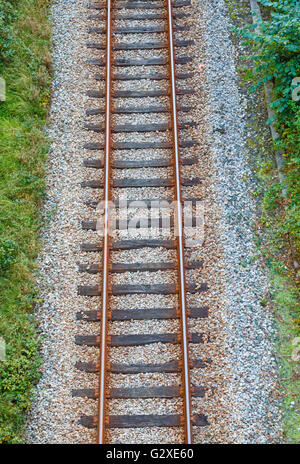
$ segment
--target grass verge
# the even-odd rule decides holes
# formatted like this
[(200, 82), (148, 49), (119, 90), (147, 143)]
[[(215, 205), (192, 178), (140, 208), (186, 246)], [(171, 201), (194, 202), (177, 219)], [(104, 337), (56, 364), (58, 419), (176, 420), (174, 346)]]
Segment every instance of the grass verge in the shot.
[(47, 142), (43, 131), (47, 121), (47, 111), (50, 94), (51, 72), (50, 37), (50, 25), (47, 18), (50, 0), (3, 0), (0, 5), (0, 76), (6, 80), (6, 102), (0, 102), (0, 250), (0, 335), (6, 344), (6, 359), (0, 362), (0, 443), (21, 443), (23, 438), (25, 413), (30, 407), (34, 385), (38, 381), (40, 365), (38, 336), (32, 314), (37, 296), (34, 280), (35, 261), (39, 246), (38, 237), (41, 225), (40, 208), (44, 193), (44, 164), (47, 152)]
[[(299, 175), (300, 163), (298, 138), (300, 126), (300, 105), (292, 100), (292, 80), (297, 71), (293, 64), (293, 73), (283, 64), (287, 59), (291, 65), (300, 59), (295, 47), (290, 46), (291, 52), (289, 56), (280, 44), (280, 40), (289, 45), (290, 28), (281, 27), (281, 37), (270, 26), (267, 46), (264, 41), (262, 45), (249, 41), (245, 43), (246, 47), (241, 46), (241, 36), (233, 32), (233, 38), (240, 52), (238, 67), (240, 75), (240, 84), (243, 91), (248, 93), (248, 131), (253, 135), (249, 138), (247, 155), (256, 172), (257, 187), (253, 193), (260, 207), (260, 218), (254, 226), (258, 250), (262, 256), (268, 269), (272, 289), (262, 303), (272, 308), (276, 317), (277, 329), (276, 345), (279, 371), (281, 375), (280, 398), (282, 404), (284, 437), (288, 443), (299, 443), (300, 435), (299, 395), (300, 389), (300, 347), (299, 263), (299, 242), (300, 238), (299, 207), (300, 202), (299, 187)], [(276, 124), (280, 137), (276, 144), (272, 142), (266, 122), (267, 117), (262, 88), (257, 85), (265, 79), (274, 81), (274, 98), (281, 106), (275, 104)], [(236, 0), (226, 0), (231, 19), (236, 30), (249, 31), (246, 27), (252, 23), (249, 3), (241, 3)], [(275, 0), (268, 2), (263, 0), (265, 28), (268, 28), (267, 21), (272, 25), (274, 11), (282, 13), (281, 8), (286, 8), (287, 3), (294, 4), (294, 0), (280, 3)], [(283, 197), (274, 155), (274, 149), (281, 149), (286, 159), (284, 171), (286, 182), (287, 196)], [(276, 16), (282, 21), (295, 21), (290, 8), (288, 15)], [(265, 68), (271, 76), (264, 76)], [(292, 34), (291, 41), (296, 40)]]

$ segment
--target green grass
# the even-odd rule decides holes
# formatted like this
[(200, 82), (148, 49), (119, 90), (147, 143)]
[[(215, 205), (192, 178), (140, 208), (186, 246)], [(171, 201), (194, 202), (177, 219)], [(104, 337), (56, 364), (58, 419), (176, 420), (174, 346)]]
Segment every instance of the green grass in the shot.
[(24, 417), (31, 404), (33, 388), (39, 377), (40, 360), (39, 355), (39, 341), (32, 313), (37, 298), (34, 279), (35, 261), (39, 247), (38, 237), (41, 225), (40, 208), (44, 193), (44, 164), (47, 152), (47, 144), (44, 133), (47, 117), (51, 77), (50, 28), (47, 18), (50, 2), (46, 0), (4, 0), (0, 5), (0, 25), (3, 26), (0, 36), (0, 74), (6, 81), (6, 102), (0, 102), (0, 290), (0, 336), (6, 341), (6, 361), (0, 361), (0, 443), (21, 443), (24, 431)]

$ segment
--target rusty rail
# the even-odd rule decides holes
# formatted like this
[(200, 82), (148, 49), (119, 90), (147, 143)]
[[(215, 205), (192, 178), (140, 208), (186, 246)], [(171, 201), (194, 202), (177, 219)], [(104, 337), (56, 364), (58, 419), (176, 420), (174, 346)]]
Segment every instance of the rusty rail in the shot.
[(180, 160), (178, 129), (178, 119), (176, 95), (175, 53), (174, 49), (173, 18), (172, 5), (171, 0), (167, 0), (168, 16), (168, 29), (169, 61), (171, 89), (172, 127), (173, 155), (176, 181), (175, 186), (176, 214), (177, 239), (179, 282), (180, 313), (181, 325), (181, 339), (183, 359), (182, 373), (182, 377), (184, 397), (184, 415), (185, 443), (192, 444), (192, 419), (191, 404), (190, 375), (188, 341), (187, 311), (186, 302), (186, 285), (185, 276), (184, 253), (183, 219), (182, 208), (181, 185)]
[(104, 165), (104, 216), (103, 239), (103, 254), (102, 277), (102, 295), (101, 318), (101, 330), (100, 334), (101, 338), (100, 347), (100, 363), (98, 409), (97, 443), (102, 445), (105, 441), (105, 422), (106, 418), (105, 414), (106, 392), (106, 373), (107, 351), (107, 330), (108, 318), (109, 280), (109, 261), (110, 255), (109, 226), (109, 204), (111, 197), (111, 139), (111, 71), (112, 37), (111, 0), (107, 0), (106, 6), (107, 18), (106, 22), (107, 26), (106, 33), (106, 93), (105, 116), (105, 142)]
[[(104, 210), (103, 233), (103, 251), (101, 297), (101, 320), (100, 343), (99, 384), (97, 395), (98, 401), (97, 428), (97, 444), (105, 443), (106, 428), (108, 418), (106, 414), (107, 381), (106, 376), (107, 368), (107, 345), (110, 283), (109, 278), (111, 244), (109, 234), (110, 223), (109, 210), (109, 205), (112, 197), (111, 192), (111, 174), (112, 96), (112, 16), (113, 0), (106, 0), (106, 75), (105, 106), (105, 117), (104, 172)], [(175, 193), (176, 207), (175, 216), (176, 220), (175, 227), (177, 235), (176, 242), (178, 266), (178, 288), (180, 308), (182, 359), (181, 365), (182, 377), (182, 393), (184, 401), (184, 414), (180, 421), (184, 427), (185, 443), (191, 444), (193, 440), (192, 427), (193, 421), (191, 403), (189, 348), (189, 339), (187, 319), (186, 284), (185, 273), (184, 240), (180, 166), (181, 166), (178, 131), (178, 117), (176, 97), (176, 84), (174, 38), (173, 15), (171, 0), (166, 0), (168, 37), (169, 61), (170, 92), (172, 139), (172, 151), (175, 181)]]

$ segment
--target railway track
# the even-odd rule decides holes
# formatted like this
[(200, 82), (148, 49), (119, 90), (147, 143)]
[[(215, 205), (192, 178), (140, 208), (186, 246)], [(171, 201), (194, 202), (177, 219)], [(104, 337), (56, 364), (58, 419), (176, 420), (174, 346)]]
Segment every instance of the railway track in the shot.
[[(188, 270), (200, 270), (202, 263), (187, 256), (187, 243), (184, 229), (183, 204), (187, 199), (193, 209), (198, 199), (184, 194), (185, 188), (188, 192), (201, 181), (190, 173), (185, 177), (182, 169), (192, 167), (197, 161), (196, 157), (182, 155), (182, 151), (196, 144), (185, 135), (194, 124), (188, 117), (190, 106), (181, 104), (179, 98), (194, 93), (187, 83), (193, 74), (178, 71), (179, 66), (191, 62), (185, 52), (193, 41), (177, 39), (176, 32), (188, 32), (188, 26), (179, 23), (188, 16), (180, 10), (190, 2), (183, 0), (167, 0), (143, 2), (109, 0), (91, 5), (94, 12), (91, 17), (99, 23), (99, 27), (92, 27), (89, 31), (97, 40), (88, 44), (89, 48), (103, 52), (105, 58), (92, 59), (89, 64), (95, 66), (95, 88), (87, 90), (92, 103), (88, 111), (86, 129), (95, 133), (95, 142), (84, 147), (88, 153), (99, 152), (99, 158), (88, 157), (83, 164), (101, 175), (84, 182), (83, 187), (95, 193), (95, 198), (86, 204), (93, 217), (82, 224), (86, 231), (98, 231), (102, 237), (95, 242), (82, 243), (82, 249), (87, 253), (98, 253), (100, 261), (80, 264), (79, 269), (87, 275), (95, 275), (98, 280), (97, 285), (79, 285), (79, 295), (98, 299), (99, 310), (79, 312), (77, 318), (97, 328), (97, 334), (76, 336), (76, 344), (98, 347), (100, 357), (88, 363), (77, 363), (78, 369), (98, 374), (98, 387), (75, 390), (72, 395), (96, 399), (98, 415), (81, 417), (81, 425), (97, 429), (97, 443), (107, 443), (107, 429), (158, 427), (177, 427), (182, 429), (182, 441), (193, 444), (193, 428), (209, 424), (205, 415), (193, 412), (192, 398), (205, 396), (205, 386), (191, 381), (191, 370), (205, 367), (204, 360), (190, 357), (190, 344), (199, 344), (205, 341), (201, 333), (189, 331), (189, 319), (205, 318), (208, 314), (207, 307), (191, 306), (188, 296), (206, 291), (206, 284), (191, 281), (187, 277)], [(181, 398), (181, 409), (175, 414), (136, 414), (116, 415), (110, 413), (109, 401), (113, 399), (142, 399), (146, 398)], [(145, 362), (133, 363), (117, 363), (111, 360), (112, 348), (149, 346), (156, 343), (176, 345), (179, 349), (177, 357), (165, 363)], [(110, 379), (113, 374), (132, 375), (142, 373), (178, 374), (178, 382), (154, 385), (110, 387)], [(135, 333), (134, 323), (142, 321), (159, 321), (172, 320), (174, 332), (162, 333), (140, 333), (139, 325)], [(142, 250), (155, 250), (156, 261), (135, 262), (132, 253)], [(130, 321), (133, 326), (132, 333), (114, 333), (114, 321)], [(156, 296), (171, 304), (143, 308), (138, 299), (141, 295), (141, 302)], [(167, 209), (172, 211), (171, 219), (166, 223), (162, 217), (142, 217), (150, 210), (158, 212)], [(133, 222), (139, 226), (130, 231), (130, 218), (120, 215), (121, 207), (131, 214), (141, 211), (141, 218)], [(154, 227), (161, 229), (171, 227), (169, 236), (158, 237)], [(144, 227), (150, 235), (143, 239), (139, 234)], [(126, 310), (118, 305), (122, 298), (126, 298)], [(137, 172), (137, 177), (127, 176), (128, 171)], [(125, 240), (122, 235), (124, 230), (129, 234)], [(173, 257), (166, 261), (166, 251)], [(121, 275), (127, 281), (119, 284)], [(146, 273), (146, 284), (141, 274)], [(116, 211), (120, 216), (114, 222)], [(106, 87), (99, 88), (103, 81)], [(111, 233), (112, 226), (117, 232)]]

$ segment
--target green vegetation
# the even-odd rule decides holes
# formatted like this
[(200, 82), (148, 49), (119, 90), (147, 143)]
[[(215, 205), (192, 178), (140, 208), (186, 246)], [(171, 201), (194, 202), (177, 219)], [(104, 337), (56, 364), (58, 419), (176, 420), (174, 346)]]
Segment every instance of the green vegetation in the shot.
[[(300, 9), (297, 0), (259, 0), (265, 8), (265, 19), (260, 25), (261, 34), (257, 34), (250, 28), (244, 29), (243, 34), (248, 39), (246, 44), (251, 45), (254, 51), (252, 58), (254, 65), (253, 71), (257, 82), (253, 87), (253, 91), (264, 82), (271, 80), (274, 84), (274, 99), (271, 106), (275, 112), (275, 120), (280, 137), (275, 146), (282, 151), (285, 158), (285, 167), (284, 172), (286, 179), (286, 185), (288, 197), (285, 201), (286, 213), (285, 217), (279, 228), (281, 234), (290, 234), (299, 249), (300, 233), (300, 184), (299, 180), (300, 166), (299, 132), (300, 128), (300, 104), (292, 99), (292, 92), (298, 84), (293, 84), (293, 80), (300, 75)], [(276, 201), (280, 200), (275, 192), (276, 188), (273, 184), (271, 195)], [(273, 203), (271, 209), (275, 208)]]
[(1, 241), (0, 246), (0, 275), (4, 277), (5, 273), (10, 266), (10, 265), (14, 263), (16, 259), (18, 244), (12, 240), (8, 239), (4, 240)]
[(0, 76), (5, 79), (7, 92), (6, 102), (0, 102), (0, 261), (0, 336), (6, 341), (6, 361), (0, 361), (0, 443), (18, 443), (22, 441), (24, 421), (24, 412), (30, 407), (33, 387), (39, 376), (39, 343), (35, 325), (31, 314), (36, 300), (36, 293), (33, 275), (38, 247), (38, 234), (41, 226), (40, 207), (44, 190), (44, 163), (47, 151), (47, 146), (43, 129), (46, 123), (51, 79), (50, 26), (47, 19), (49, 0), (2, 0), (0, 4)]
[[(295, 100), (297, 82), (293, 81), (300, 73), (300, 10), (297, 0), (259, 0), (262, 10), (263, 20), (260, 24), (260, 34), (255, 33), (254, 27), (248, 23), (245, 28), (245, 18), (240, 19), (240, 7), (235, 8), (231, 0), (229, 6), (238, 31), (245, 39), (246, 52), (251, 55), (247, 57), (243, 80), (248, 82), (253, 86), (250, 90), (259, 95), (263, 82), (272, 81), (274, 88), (272, 108), (275, 114), (274, 121), (268, 121), (266, 125), (275, 122), (279, 137), (272, 145), (268, 144), (262, 130), (258, 130), (258, 136), (254, 143), (259, 151), (256, 161), (257, 174), (261, 184), (262, 212), (259, 224), (256, 225), (258, 246), (262, 252), (270, 272), (273, 290), (269, 298), (278, 320), (278, 348), (282, 377), (283, 394), (284, 430), (287, 441), (295, 443), (300, 440), (299, 394), (300, 386), (299, 353), (300, 339), (299, 292), (300, 194), (300, 151), (299, 147), (300, 111), (300, 103)], [(280, 183), (273, 150), (281, 152), (285, 160), (283, 172), (284, 176), (284, 183)], [(249, 69), (249, 58), (253, 65)], [(253, 139), (249, 145), (253, 146)]]

